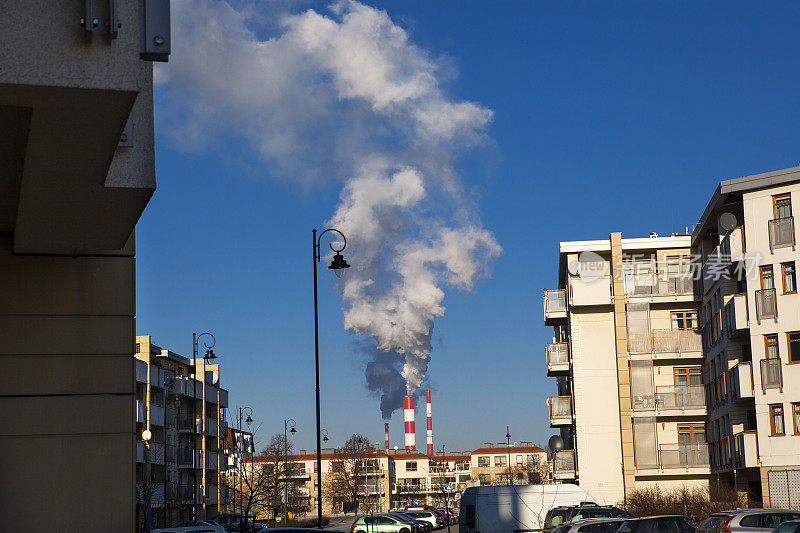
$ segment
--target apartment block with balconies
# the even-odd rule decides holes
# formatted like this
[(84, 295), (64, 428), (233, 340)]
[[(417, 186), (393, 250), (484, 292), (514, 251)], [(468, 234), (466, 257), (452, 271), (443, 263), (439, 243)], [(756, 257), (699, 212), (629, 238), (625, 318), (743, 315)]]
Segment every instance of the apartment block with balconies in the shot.
[[(143, 513), (149, 500), (152, 510), (153, 527), (165, 527), (181, 521), (215, 516), (226, 502), (225, 484), (219, 481), (227, 466), (223, 442), (228, 432), (225, 414), (228, 406), (228, 391), (220, 387), (220, 366), (201, 359), (194, 360), (154, 345), (150, 336), (137, 336), (135, 355), (136, 391), (136, 424), (139, 437), (145, 429), (150, 431), (151, 437), (147, 443), (140, 437), (136, 445), (136, 494), (137, 514)], [(149, 485), (146, 480), (149, 462)]]
[(706, 409), (702, 373), (703, 356), (692, 272), (691, 240), (688, 235), (626, 239), (613, 233), (608, 240), (565, 242), (560, 245), (558, 289), (544, 291), (545, 324), (554, 328), (554, 336), (545, 348), (548, 375), (556, 378), (558, 394), (548, 399), (550, 425), (560, 431), (565, 447), (553, 454), (553, 478), (558, 481), (577, 482), (602, 503), (617, 504), (634, 488), (657, 484), (661, 486), (707, 485), (709, 474), (708, 446), (705, 437)]
[(720, 182), (693, 234), (693, 248), (702, 267), (701, 320), (705, 353), (706, 398), (709, 409), (708, 433), (712, 471), (717, 478), (734, 485), (754, 503), (783, 507), (800, 500), (800, 302), (797, 290), (796, 268), (800, 263), (795, 216), (800, 206), (800, 167)]

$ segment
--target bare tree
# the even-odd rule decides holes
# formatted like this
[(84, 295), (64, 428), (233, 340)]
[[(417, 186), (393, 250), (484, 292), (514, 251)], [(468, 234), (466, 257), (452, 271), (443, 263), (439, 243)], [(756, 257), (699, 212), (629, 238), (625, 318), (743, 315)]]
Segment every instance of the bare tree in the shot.
[[(136, 484), (136, 532), (145, 532), (148, 511), (153, 505), (158, 494), (165, 495), (166, 487), (166, 481), (163, 477), (163, 473), (160, 468), (156, 472), (156, 480), (151, 476), (152, 472), (152, 465), (162, 463), (164, 459), (164, 447), (163, 443), (154, 443), (149, 446), (149, 450), (145, 447), (146, 460), (142, 468), (142, 474)], [(151, 472), (146, 471), (150, 468)]]
[[(374, 455), (374, 449), (367, 438), (359, 434), (353, 434), (340, 449), (335, 450), (334, 457), (331, 462), (331, 474), (326, 482), (325, 491), (331, 499), (334, 508), (347, 503), (353, 504), (356, 513), (360, 507), (359, 501), (366, 501), (367, 495), (365, 488), (367, 481), (367, 468), (370, 464), (369, 456)], [(373, 463), (377, 463), (377, 459), (372, 459)]]

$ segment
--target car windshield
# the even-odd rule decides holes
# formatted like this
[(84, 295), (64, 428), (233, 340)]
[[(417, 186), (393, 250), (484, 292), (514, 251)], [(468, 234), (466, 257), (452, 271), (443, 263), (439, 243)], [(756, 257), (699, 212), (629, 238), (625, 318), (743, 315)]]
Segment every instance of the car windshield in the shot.
[(628, 521), (623, 522), (617, 530), (617, 533), (629, 533), (635, 530), (636, 524), (636, 522), (631, 520), (626, 520)]
[(558, 510), (554, 511), (549, 511), (549, 517), (546, 518), (546, 527), (552, 528), (561, 525), (565, 521), (566, 515), (566, 511), (562, 510)]

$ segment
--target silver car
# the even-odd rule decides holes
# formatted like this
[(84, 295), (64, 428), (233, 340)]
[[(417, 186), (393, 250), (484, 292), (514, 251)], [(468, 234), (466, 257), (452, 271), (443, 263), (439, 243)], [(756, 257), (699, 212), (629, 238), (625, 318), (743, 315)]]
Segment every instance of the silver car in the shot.
[(769, 533), (784, 521), (800, 519), (800, 512), (783, 509), (737, 509), (715, 513), (708, 517), (697, 529), (698, 533), (718, 533), (724, 531), (757, 533), (761, 532)]
[(554, 530), (550, 533), (615, 533), (621, 524), (627, 518), (587, 518), (565, 523)]
[(800, 520), (793, 520), (782, 523), (773, 530), (773, 533), (800, 533)]

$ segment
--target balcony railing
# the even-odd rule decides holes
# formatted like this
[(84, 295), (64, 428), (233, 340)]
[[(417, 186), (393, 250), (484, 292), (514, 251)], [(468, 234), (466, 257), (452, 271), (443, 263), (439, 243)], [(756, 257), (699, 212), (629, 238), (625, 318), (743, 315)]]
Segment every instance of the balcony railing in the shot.
[(572, 402), (570, 396), (557, 396), (548, 398), (548, 402), (551, 425), (567, 425), (572, 423)]
[(180, 468), (203, 468), (203, 464), (201, 458), (201, 451), (190, 448), (177, 449), (177, 463)]
[(665, 444), (659, 445), (659, 460), (661, 468), (702, 467), (709, 466), (708, 443), (694, 443), (692, 444)]
[(214, 437), (218, 435), (217, 420), (210, 417), (206, 417), (205, 429), (208, 436)]
[(165, 450), (165, 459), (167, 464), (176, 464), (176, 447), (173, 445), (166, 445)]
[(761, 320), (768, 319), (773, 319), (777, 322), (778, 311), (777, 308), (776, 289), (772, 288), (772, 289), (755, 290), (756, 314), (757, 321), (760, 325)]
[(200, 504), (203, 500), (202, 495), (202, 487), (200, 486), (188, 484), (183, 484), (178, 486), (178, 501), (182, 503), (188, 503), (186, 504), (196, 503)]
[(778, 388), (782, 391), (782, 371), (780, 358), (767, 358), (760, 361), (762, 391), (765, 393), (767, 389)]
[(178, 413), (178, 431), (185, 431), (197, 433), (201, 433), (201, 418), (191, 413)]
[(176, 409), (167, 407), (166, 412), (166, 417), (165, 421), (168, 428), (175, 428), (177, 424), (177, 413)]
[[(405, 493), (421, 493), (427, 491), (427, 483), (418, 483), (414, 484), (410, 483), (398, 483), (396, 486), (398, 492)], [(375, 492), (375, 486), (374, 485), (366, 487), (370, 492)], [(363, 490), (364, 486), (359, 488)]]
[(558, 372), (564, 372), (569, 370), (569, 350), (568, 343), (562, 342), (556, 343), (548, 343), (546, 349), (547, 369), (549, 373)]
[(549, 319), (566, 319), (566, 291), (562, 289), (559, 290), (545, 290), (543, 296), (543, 301), (545, 320), (547, 326)]
[(660, 386), (656, 388), (656, 410), (699, 408), (705, 407), (705, 398), (704, 387), (700, 385), (689, 386), (681, 385), (673, 386)]
[(553, 453), (553, 475), (555, 479), (574, 479), (576, 476), (576, 471), (575, 450), (561, 450)]
[(795, 233), (793, 216), (770, 220), (768, 224), (770, 247), (771, 253), (774, 249), (791, 246), (794, 250), (795, 242)]
[(756, 432), (753, 430), (737, 433), (734, 437), (733, 461), (736, 468), (746, 468), (758, 466), (758, 454), (756, 438)]
[(651, 330), (652, 348), (652, 353), (665, 353), (678, 354), (694, 352), (702, 352), (702, 347), (701, 336), (699, 330), (663, 329)]
[(640, 275), (634, 274), (626, 274), (624, 278), (625, 295), (628, 297), (678, 296), (694, 294), (694, 280), (691, 274), (685, 274), (674, 276), (670, 276), (665, 272), (661, 271), (656, 273), (649, 273)]

